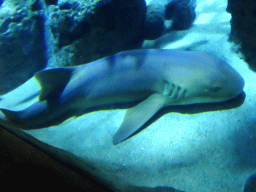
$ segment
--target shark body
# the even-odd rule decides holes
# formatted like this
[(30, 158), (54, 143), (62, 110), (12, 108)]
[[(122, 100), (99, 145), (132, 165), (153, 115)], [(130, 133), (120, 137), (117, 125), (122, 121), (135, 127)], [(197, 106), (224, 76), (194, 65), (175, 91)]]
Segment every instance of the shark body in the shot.
[(119, 129), (113, 137), (113, 143), (118, 144), (126, 139), (142, 126), (161, 108), (170, 105), (184, 105), (196, 103), (207, 103), (224, 101), (234, 98), (242, 92), (244, 85), (244, 81), (240, 74), (224, 61), (199, 52), (190, 52), (174, 50), (160, 50), (149, 49), (145, 50), (135, 50), (123, 52), (83, 65), (74, 67), (46, 69), (35, 74), (35, 78), (39, 82), (41, 89), (38, 102), (23, 110), (19, 111), (12, 111), (5, 109), (0, 109), (5, 115), (5, 120), (24, 127), (38, 127), (52, 120), (60, 117), (68, 110), (80, 111), (97, 106), (114, 103), (127, 102), (138, 100), (143, 100), (139, 104), (127, 110), (123, 121)]

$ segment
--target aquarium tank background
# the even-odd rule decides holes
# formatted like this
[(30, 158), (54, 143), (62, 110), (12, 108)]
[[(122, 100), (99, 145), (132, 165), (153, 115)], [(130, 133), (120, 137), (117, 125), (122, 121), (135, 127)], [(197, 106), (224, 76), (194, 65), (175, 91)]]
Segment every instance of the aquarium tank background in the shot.
[(82, 173), (88, 173), (95, 179), (114, 191), (164, 191), (211, 192), (215, 191), (246, 192), (255, 191), (256, 177), (255, 84), (255, 11), (256, 5), (253, 1), (197, 0), (75, 0), (0, 0), (0, 88), (0, 123), (2, 127), (26, 141), (31, 145), (71, 166)]

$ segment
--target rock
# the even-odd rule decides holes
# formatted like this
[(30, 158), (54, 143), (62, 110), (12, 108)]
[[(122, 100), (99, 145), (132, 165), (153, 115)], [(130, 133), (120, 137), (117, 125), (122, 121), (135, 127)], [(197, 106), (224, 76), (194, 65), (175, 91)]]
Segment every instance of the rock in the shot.
[[(139, 48), (143, 42), (143, 28), (145, 20), (146, 8), (144, 0), (135, 0), (127, 1), (113, 0), (95, 1), (75, 0), (71, 1), (67, 0), (62, 0), (56, 5), (49, 5), (48, 10), (49, 14), (47, 24), (50, 28), (48, 36), (50, 37), (49, 40), (50, 50), (52, 50), (52, 55), (48, 63), (48, 66), (58, 66), (77, 65), (87, 63), (114, 53), (129, 49)], [(52, 40), (53, 44), (50, 43)]]
[(165, 33), (165, 29), (166, 29), (164, 22), (165, 22), (164, 10), (164, 6), (162, 4), (154, 3), (155, 4), (150, 4), (147, 6), (147, 10), (145, 28), (145, 39), (149, 39), (150, 40), (155, 39), (159, 37)]
[(236, 51), (240, 52), (242, 53), (244, 58), (243, 59), (249, 64), (250, 68), (256, 71), (256, 58), (255, 54), (256, 48), (256, 24), (255, 26), (256, 18), (256, 2), (252, 0), (245, 1), (239, 0), (228, 0), (228, 4), (227, 11), (230, 12), (232, 17), (231, 22), (231, 29), (230, 40), (234, 42), (240, 46), (236, 46)]
[(194, 21), (196, 16), (195, 11), (196, 4), (196, 0), (172, 0), (168, 3), (166, 4), (165, 11), (165, 19), (172, 19), (172, 24), (171, 28), (175, 30), (182, 30), (187, 29), (191, 26)]
[(0, 59), (0, 78), (2, 82), (0, 88), (0, 94), (5, 93), (22, 84), (28, 79), (33, 76), (35, 72), (45, 67), (47, 62), (46, 57), (46, 50), (44, 42), (43, 27), (44, 17), (42, 13), (36, 9), (37, 5), (37, 0), (29, 1), (20, 1), (7, 0), (0, 2)]
[[(172, 30), (184, 30), (190, 28), (195, 19), (196, 15), (195, 13), (196, 1), (194, 0), (161, 0), (163, 1), (159, 1), (155, 2), (156, 1), (150, 2), (147, 6), (147, 11), (146, 18), (145, 29), (144, 33), (145, 39), (152, 40), (158, 38), (168, 32)], [(172, 23), (167, 21), (172, 20)]]

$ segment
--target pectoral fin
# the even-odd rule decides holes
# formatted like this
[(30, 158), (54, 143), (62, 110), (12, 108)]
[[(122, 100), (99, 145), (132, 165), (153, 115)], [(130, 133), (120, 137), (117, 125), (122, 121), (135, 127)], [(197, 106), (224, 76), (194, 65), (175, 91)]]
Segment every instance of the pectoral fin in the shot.
[(155, 93), (150, 96), (145, 100), (140, 103), (134, 107), (130, 109), (128, 109), (124, 117), (124, 119), (120, 127), (116, 133), (113, 138), (113, 144), (117, 144), (128, 138), (130, 136), (142, 126), (160, 109), (164, 106), (166, 101), (166, 97), (158, 93)]

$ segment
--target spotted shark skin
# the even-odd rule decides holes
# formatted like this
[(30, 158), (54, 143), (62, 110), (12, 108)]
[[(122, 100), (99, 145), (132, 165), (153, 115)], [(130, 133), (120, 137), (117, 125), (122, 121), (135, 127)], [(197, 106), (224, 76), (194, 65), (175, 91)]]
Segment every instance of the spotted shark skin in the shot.
[(20, 126), (20, 127), (35, 128), (61, 116), (68, 110), (80, 111), (94, 107), (107, 104), (127, 102), (142, 100), (139, 104), (127, 110), (122, 123), (120, 127), (113, 137), (113, 144), (117, 144), (125, 140), (129, 137), (141, 127), (158, 111), (165, 106), (174, 105), (184, 105), (198, 103), (209, 103), (225, 101), (234, 98), (243, 91), (244, 81), (240, 74), (227, 63), (220, 59), (215, 58), (204, 53), (162, 49), (142, 49), (122, 52), (90, 63), (74, 67), (46, 69), (35, 74), (35, 78), (39, 83), (41, 90), (38, 101), (22, 111), (13, 111), (5, 109), (0, 109), (5, 115), (4, 120)]

